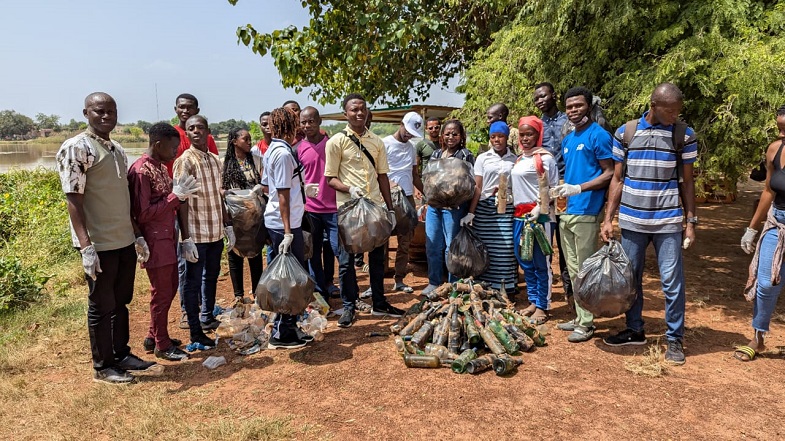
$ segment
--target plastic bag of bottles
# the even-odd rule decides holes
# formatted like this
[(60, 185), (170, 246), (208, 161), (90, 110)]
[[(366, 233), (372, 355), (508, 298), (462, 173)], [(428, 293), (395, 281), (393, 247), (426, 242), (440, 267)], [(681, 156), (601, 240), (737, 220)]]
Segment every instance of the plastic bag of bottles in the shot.
[(483, 273), (488, 269), (490, 262), (487, 248), (471, 229), (466, 227), (462, 227), (451, 243), (446, 261), (447, 268), (450, 273), (460, 278), (464, 278), (475, 277)]
[(277, 255), (263, 273), (256, 288), (255, 293), (257, 304), (262, 310), (295, 315), (304, 311), (313, 299), (315, 282), (291, 252)]
[(615, 317), (628, 311), (636, 299), (636, 290), (635, 279), (632, 266), (629, 260), (618, 241), (612, 240), (584, 261), (574, 282), (575, 290), (575, 299), (580, 306), (598, 317)]
[(406, 196), (402, 188), (401, 187), (397, 187), (390, 191), (396, 218), (396, 225), (395, 229), (398, 235), (405, 235), (415, 230), (418, 223), (418, 216), (417, 211)]
[(318, 310), (309, 307), (300, 317), (298, 324), (302, 330), (304, 332), (313, 337), (315, 341), (320, 341), (324, 339), (324, 335), (323, 333), (327, 327), (327, 319), (320, 314)]
[(388, 219), (386, 209), (374, 203), (366, 197), (354, 199), (342, 205), (338, 211), (338, 228), (340, 243), (345, 250), (350, 253), (365, 253), (385, 244), (389, 239), (393, 226)]
[(264, 213), (266, 204), (260, 184), (249, 190), (230, 190), (225, 193), (225, 200), (227, 212), (232, 220), (233, 228), (236, 238), (234, 252), (242, 257), (251, 258), (259, 255), (267, 239), (267, 231), (264, 224)]
[(435, 208), (451, 208), (456, 207), (469, 200), (474, 196), (475, 186), (475, 179), (470, 164), (458, 158), (431, 159), (422, 176), (424, 195), (429, 205)]

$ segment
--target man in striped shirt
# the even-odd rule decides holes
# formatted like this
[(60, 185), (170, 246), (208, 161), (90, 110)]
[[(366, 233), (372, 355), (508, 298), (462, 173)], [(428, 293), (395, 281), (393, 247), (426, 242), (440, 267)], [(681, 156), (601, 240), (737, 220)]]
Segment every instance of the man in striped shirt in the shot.
[[(659, 268), (662, 287), (666, 300), (665, 310), (668, 346), (665, 356), (666, 360), (679, 365), (685, 362), (682, 343), (684, 331), (685, 295), (682, 250), (694, 243), (696, 223), (693, 171), (693, 164), (697, 158), (697, 144), (694, 131), (687, 127), (683, 140), (674, 140), (675, 130), (683, 104), (682, 92), (673, 83), (662, 83), (656, 87), (651, 96), (650, 110), (644, 113), (637, 123), (637, 130), (625, 146), (625, 126), (619, 127), (614, 136), (613, 156), (615, 167), (601, 233), (603, 241), (609, 241), (613, 236), (612, 220), (618, 207), (621, 244), (632, 264), (637, 284), (637, 299), (626, 315), (626, 330), (604, 339), (606, 344), (613, 346), (646, 344), (642, 314), (643, 304), (642, 281), (646, 248), (653, 242)], [(677, 158), (679, 144), (683, 144), (681, 158)], [(683, 226), (686, 211), (686, 230)]]

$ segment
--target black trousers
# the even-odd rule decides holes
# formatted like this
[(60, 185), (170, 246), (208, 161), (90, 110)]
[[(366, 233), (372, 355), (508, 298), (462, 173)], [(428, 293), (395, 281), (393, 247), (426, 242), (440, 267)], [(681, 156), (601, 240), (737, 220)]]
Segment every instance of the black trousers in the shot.
[[(229, 273), (232, 284), (235, 298), (236, 296), (244, 297), (244, 282), (243, 271), (245, 258), (237, 254), (230, 249), (227, 255), (228, 261)], [(251, 277), (251, 287), (254, 292), (262, 274), (263, 270), (264, 255), (262, 253), (252, 258), (247, 259)]]
[(85, 275), (89, 290), (87, 320), (94, 369), (99, 370), (113, 366), (115, 362), (121, 360), (130, 354), (129, 339), (129, 314), (127, 306), (132, 301), (137, 260), (134, 245), (132, 244), (121, 249), (97, 252), (102, 272), (97, 274), (95, 281)]

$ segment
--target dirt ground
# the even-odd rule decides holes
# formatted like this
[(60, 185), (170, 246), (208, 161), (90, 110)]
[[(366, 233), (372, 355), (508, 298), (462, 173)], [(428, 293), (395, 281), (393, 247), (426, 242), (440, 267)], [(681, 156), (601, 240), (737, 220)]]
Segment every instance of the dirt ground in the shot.
[[(188, 362), (166, 364), (164, 376), (143, 380), (132, 388), (158, 389), (175, 399), (220, 403), (236, 410), (236, 418), (257, 415), (288, 419), (294, 426), (310, 428), (301, 439), (520, 439), (526, 437), (549, 439), (783, 439), (785, 431), (785, 385), (785, 360), (776, 347), (784, 345), (785, 316), (776, 314), (767, 343), (770, 353), (745, 364), (732, 357), (732, 346), (748, 342), (752, 307), (741, 295), (750, 259), (738, 246), (761, 186), (755, 183), (743, 185), (734, 204), (700, 204), (697, 242), (685, 253), (687, 300), (685, 349), (688, 363), (680, 367), (661, 366), (655, 359), (664, 330), (664, 302), (651, 249), (646, 265), (644, 318), (651, 347), (609, 348), (600, 339), (625, 327), (623, 317), (597, 320), (596, 339), (582, 344), (567, 343), (566, 334), (555, 329), (555, 324), (571, 318), (560, 284), (556, 285), (547, 346), (524, 355), (525, 362), (511, 378), (500, 378), (489, 372), (476, 376), (454, 374), (448, 369), (407, 369), (395, 351), (391, 338), (365, 338), (365, 332), (386, 330), (392, 322), (362, 315), (350, 329), (339, 329), (333, 316), (324, 340), (295, 351), (266, 351), (244, 358), (233, 353), (224, 343), (216, 350), (194, 354)], [(132, 349), (138, 354), (145, 354), (140, 346), (148, 325), (147, 296), (134, 299), (131, 320)], [(89, 380), (89, 352), (85, 350), (85, 362), (77, 371), (83, 381), (67, 381), (72, 388), (100, 388)], [(428, 285), (424, 266), (416, 263), (406, 281), (418, 290)], [(229, 364), (211, 372), (200, 364), (208, 355), (225, 355)], [(228, 275), (221, 275), (218, 293), (224, 307), (231, 303), (231, 285)], [(416, 301), (415, 295), (387, 293), (390, 303), (404, 308)], [(187, 331), (178, 329), (179, 311), (175, 304), (170, 315), (172, 335), (187, 340)], [(359, 276), (361, 291), (368, 286), (366, 273)], [(633, 373), (649, 367), (654, 377)], [(392, 289), (392, 279), (386, 279), (386, 289)], [(332, 298), (332, 307), (339, 307), (340, 301)]]

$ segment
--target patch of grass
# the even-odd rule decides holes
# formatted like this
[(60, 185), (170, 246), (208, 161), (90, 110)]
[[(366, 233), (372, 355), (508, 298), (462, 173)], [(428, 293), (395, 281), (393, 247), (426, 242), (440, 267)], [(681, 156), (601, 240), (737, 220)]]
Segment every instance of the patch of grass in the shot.
[(649, 346), (642, 356), (636, 357), (630, 361), (625, 361), (624, 365), (625, 369), (636, 375), (651, 377), (660, 377), (666, 375), (669, 371), (669, 366), (665, 363), (662, 349), (659, 338), (655, 343)]

